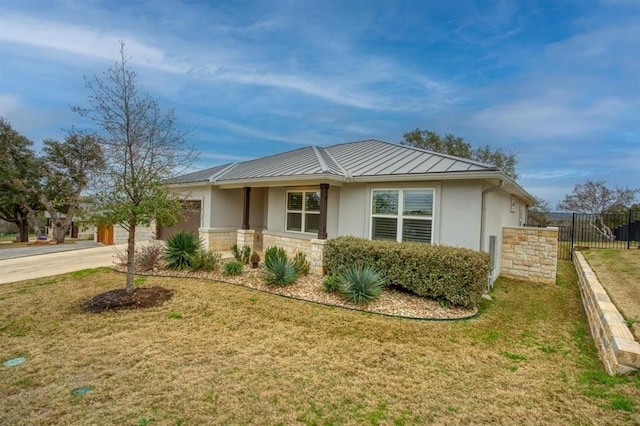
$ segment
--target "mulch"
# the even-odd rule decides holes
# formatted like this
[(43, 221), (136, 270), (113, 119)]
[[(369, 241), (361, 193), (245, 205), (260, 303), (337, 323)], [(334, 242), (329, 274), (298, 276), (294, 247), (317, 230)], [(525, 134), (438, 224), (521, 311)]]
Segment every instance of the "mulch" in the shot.
[(171, 299), (173, 295), (172, 290), (157, 286), (152, 287), (141, 287), (134, 289), (133, 293), (128, 293), (124, 288), (112, 290), (95, 296), (84, 302), (82, 306), (84, 310), (96, 313), (113, 310), (128, 309), (140, 309), (158, 306)]

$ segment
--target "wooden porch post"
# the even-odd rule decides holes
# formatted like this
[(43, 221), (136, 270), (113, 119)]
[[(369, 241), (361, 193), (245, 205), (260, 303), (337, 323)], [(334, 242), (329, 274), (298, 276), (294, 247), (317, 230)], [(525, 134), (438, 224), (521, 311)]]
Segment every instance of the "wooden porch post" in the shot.
[(243, 213), (243, 217), (242, 230), (246, 230), (250, 229), (249, 221), (250, 201), (250, 197), (251, 187), (245, 187), (243, 188), (244, 192)]
[(320, 202), (319, 227), (318, 238), (323, 240), (327, 239), (327, 212), (328, 192), (329, 184), (320, 184)]

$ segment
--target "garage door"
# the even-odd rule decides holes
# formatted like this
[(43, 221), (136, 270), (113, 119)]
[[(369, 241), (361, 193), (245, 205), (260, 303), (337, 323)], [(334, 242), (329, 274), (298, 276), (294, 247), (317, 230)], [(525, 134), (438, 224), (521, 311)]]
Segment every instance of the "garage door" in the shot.
[(173, 234), (180, 231), (195, 232), (197, 235), (201, 220), (201, 201), (189, 201), (185, 203), (185, 207), (181, 212), (181, 220), (173, 226), (169, 227), (158, 227), (157, 239), (166, 240)]

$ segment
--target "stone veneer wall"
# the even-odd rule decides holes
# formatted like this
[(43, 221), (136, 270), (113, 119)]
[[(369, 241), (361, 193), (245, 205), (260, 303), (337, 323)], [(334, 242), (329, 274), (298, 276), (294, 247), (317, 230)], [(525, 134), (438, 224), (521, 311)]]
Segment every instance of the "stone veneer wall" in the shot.
[(237, 239), (236, 243), (239, 248), (246, 246), (249, 246), (253, 250), (261, 251), (263, 247), (262, 241), (263, 239), (262, 230), (257, 230), (253, 229), (245, 230), (241, 229), (237, 231)]
[(501, 276), (548, 284), (555, 284), (556, 278), (558, 239), (558, 227), (543, 228), (527, 227), (503, 227)]
[(237, 230), (214, 230), (210, 229), (208, 230), (200, 230), (199, 233), (200, 237), (204, 242), (205, 248), (212, 251), (228, 251), (235, 244), (237, 244)]
[(324, 271), (323, 265), (324, 255), (324, 246), (327, 240), (311, 239), (299, 239), (286, 236), (270, 234), (263, 234), (263, 248), (266, 249), (269, 247), (275, 246), (283, 248), (289, 257), (293, 257), (297, 251), (305, 253), (310, 264), (310, 273), (316, 275), (323, 275)]
[[(151, 226), (137, 226), (135, 239), (138, 243), (138, 241), (150, 241), (155, 238), (154, 233)], [(114, 245), (126, 244), (128, 240), (128, 231), (120, 226), (116, 225), (114, 228)]]
[(603, 363), (608, 374), (613, 375), (630, 374), (640, 369), (640, 344), (636, 341), (625, 323), (624, 319), (610, 299), (604, 288), (580, 252), (573, 251), (573, 260), (579, 279), (580, 291), (592, 335), (599, 353), (600, 358)]

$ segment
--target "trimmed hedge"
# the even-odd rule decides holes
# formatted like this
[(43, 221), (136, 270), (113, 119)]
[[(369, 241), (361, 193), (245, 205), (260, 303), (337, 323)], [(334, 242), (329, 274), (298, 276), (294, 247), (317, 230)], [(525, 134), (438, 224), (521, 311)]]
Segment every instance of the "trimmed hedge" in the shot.
[(385, 241), (375, 241), (352, 237), (340, 237), (327, 241), (324, 252), (324, 263), (327, 273), (334, 274), (340, 273), (346, 266), (359, 264), (373, 266), (383, 274), (387, 284), (399, 286), (417, 295), (434, 299), (444, 304), (472, 308), (477, 307), (482, 295), (486, 289), (490, 263), (490, 254), (469, 249), (416, 243), (401, 243)]

